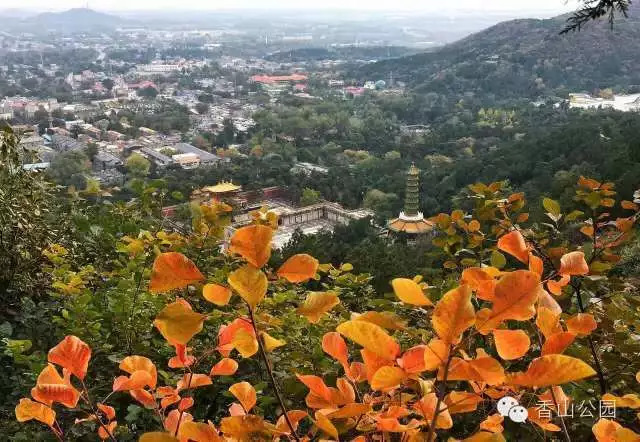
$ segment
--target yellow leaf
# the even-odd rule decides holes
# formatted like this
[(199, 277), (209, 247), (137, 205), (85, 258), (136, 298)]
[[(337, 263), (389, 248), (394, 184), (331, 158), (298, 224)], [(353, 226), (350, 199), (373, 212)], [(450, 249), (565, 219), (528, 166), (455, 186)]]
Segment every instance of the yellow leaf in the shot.
[(254, 336), (244, 329), (239, 329), (234, 335), (231, 342), (232, 348), (234, 348), (240, 353), (243, 358), (248, 358), (254, 355), (259, 349), (259, 344), (257, 340)]
[(335, 292), (331, 291), (325, 292), (310, 292), (307, 296), (304, 302), (297, 310), (298, 313), (304, 316), (312, 323), (317, 323), (323, 315), (332, 309), (332, 308), (341, 302)]
[(285, 345), (286, 341), (274, 338), (265, 332), (262, 332), (261, 334), (263, 341), (265, 349), (265, 351), (270, 352), (277, 348)]
[(460, 341), (462, 333), (474, 324), (475, 320), (475, 312), (471, 300), (471, 289), (468, 285), (463, 285), (446, 293), (437, 303), (432, 316), (432, 324), (435, 331), (444, 342), (456, 344)]
[(390, 366), (383, 366), (376, 371), (371, 381), (371, 388), (374, 390), (387, 390), (397, 388), (407, 377), (406, 373), (401, 368)]
[(334, 439), (338, 441), (338, 431), (328, 418), (323, 414), (318, 411), (315, 414), (315, 425), (319, 428)]
[(318, 269), (319, 261), (307, 254), (298, 254), (289, 258), (277, 271), (278, 276), (287, 280), (293, 283), (299, 283), (307, 281), (315, 275)]
[(193, 311), (187, 301), (180, 299), (175, 302), (169, 304), (159, 313), (154, 322), (154, 324), (167, 341), (172, 345), (180, 344), (185, 346), (191, 338), (202, 330), (204, 321), (206, 316)]
[(150, 433), (145, 433), (140, 437), (139, 442), (180, 442), (177, 438), (168, 433), (162, 432), (148, 432)]
[(601, 401), (611, 401), (615, 402), (615, 408), (627, 408), (636, 409), (640, 408), (640, 397), (635, 394), (626, 394), (622, 397), (618, 397), (608, 393), (607, 393), (602, 396)]
[(153, 265), (149, 291), (153, 293), (157, 293), (166, 292), (174, 289), (183, 288), (189, 285), (204, 279), (204, 277), (192, 261), (182, 254), (175, 252), (166, 252), (159, 255), (155, 260)]
[(215, 427), (210, 423), (203, 423), (190, 421), (181, 423), (179, 429), (178, 436), (181, 441), (210, 442), (216, 442), (224, 440), (219, 436)]
[(404, 320), (394, 313), (388, 312), (383, 312), (369, 311), (361, 314), (353, 313), (351, 319), (354, 320), (370, 322), (388, 330), (402, 330), (406, 329), (406, 323)]
[(581, 360), (569, 356), (558, 354), (553, 354), (534, 359), (529, 366), (526, 372), (513, 373), (508, 376), (506, 383), (510, 384), (537, 388), (563, 384), (592, 376), (597, 374), (591, 367)]
[(55, 420), (56, 412), (52, 409), (45, 405), (27, 398), (22, 398), (19, 402), (15, 409), (15, 414), (18, 422), (25, 422), (34, 419), (49, 426), (52, 426)]
[(232, 236), (230, 243), (229, 251), (241, 255), (244, 259), (255, 267), (260, 268), (265, 265), (271, 255), (271, 243), (273, 235), (273, 229), (264, 225), (252, 225), (238, 229)]
[(367, 404), (357, 403), (350, 403), (336, 411), (330, 413), (326, 416), (331, 419), (344, 419), (348, 418), (355, 417), (368, 413), (371, 409), (371, 405)]
[(247, 302), (252, 309), (263, 299), (266, 294), (268, 286), (268, 282), (265, 274), (257, 268), (251, 265), (246, 265), (229, 274), (228, 278), (228, 282), (233, 289)]
[(242, 405), (244, 409), (247, 413), (255, 406), (257, 399), (256, 391), (252, 385), (247, 382), (240, 382), (232, 385), (229, 390), (238, 400)]
[(382, 358), (389, 360), (395, 360), (400, 352), (400, 348), (397, 342), (380, 327), (374, 324), (364, 321), (348, 321), (339, 325), (336, 330), (341, 334)]
[(217, 284), (210, 283), (205, 285), (202, 290), (203, 296), (206, 300), (219, 306), (223, 306), (229, 303), (232, 294), (231, 290), (227, 287)]
[(405, 303), (418, 306), (432, 306), (433, 304), (424, 294), (421, 287), (415, 282), (413, 280), (404, 278), (397, 278), (392, 281), (392, 286), (395, 293), (398, 298)]

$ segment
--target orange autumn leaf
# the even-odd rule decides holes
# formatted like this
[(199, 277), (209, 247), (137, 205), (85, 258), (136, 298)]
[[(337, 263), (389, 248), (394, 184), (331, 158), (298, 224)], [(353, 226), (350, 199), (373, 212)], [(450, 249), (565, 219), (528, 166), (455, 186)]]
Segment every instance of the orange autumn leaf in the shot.
[(310, 292), (307, 296), (303, 304), (298, 307), (296, 311), (301, 315), (307, 318), (308, 322), (315, 323), (319, 322), (323, 315), (328, 312), (334, 307), (341, 303), (336, 293), (332, 291), (328, 291), (326, 292)]
[(337, 332), (358, 344), (382, 358), (389, 360), (395, 360), (400, 352), (400, 345), (380, 327), (374, 324), (364, 321), (352, 321), (343, 322), (336, 328)]
[(172, 434), (164, 432), (149, 432), (142, 434), (138, 442), (179, 442), (179, 439), (173, 436)]
[(544, 269), (543, 260), (539, 257), (530, 253), (529, 256), (529, 269), (530, 271), (539, 275), (542, 276)]
[(476, 328), (483, 334), (488, 332), (496, 328), (505, 320), (516, 320), (523, 321), (532, 318), (535, 314), (534, 304), (538, 299), (538, 295), (541, 290), (540, 278), (538, 274), (525, 270), (518, 270), (506, 274), (500, 279), (496, 285), (493, 305), (490, 311), (484, 309), (478, 312), (478, 317), (476, 321)]
[(528, 263), (529, 257), (529, 252), (524, 238), (520, 232), (516, 230), (514, 230), (499, 238), (498, 243), (498, 249), (510, 254), (525, 264)]
[(425, 295), (421, 287), (413, 279), (397, 278), (391, 281), (392, 287), (396, 296), (403, 302), (407, 304), (419, 306), (432, 306), (433, 304)]
[(229, 437), (233, 440), (243, 441), (262, 440), (271, 435), (265, 422), (261, 417), (253, 415), (239, 415), (225, 418), (221, 420), (220, 428), (224, 435)]
[(145, 357), (141, 356), (137, 356), (129, 356), (123, 359), (119, 365), (120, 369), (130, 374), (132, 374), (137, 371), (141, 371), (149, 373), (149, 387), (153, 389), (156, 387), (157, 379), (157, 370), (155, 366), (151, 360)]
[(601, 418), (593, 425), (592, 430), (597, 442), (636, 442), (640, 439), (640, 435), (612, 420)]
[[(287, 416), (293, 427), (294, 432), (297, 429), (300, 421), (308, 416), (307, 412), (300, 410), (291, 410), (287, 412)], [(284, 434), (290, 434), (291, 430), (286, 419), (284, 413), (278, 420), (276, 424), (276, 430)]]
[(480, 423), (480, 429), (493, 433), (501, 433), (505, 430), (502, 424), (504, 420), (503, 416), (497, 413), (486, 418), (484, 421)]
[(223, 357), (228, 357), (233, 349), (238, 345), (238, 339), (236, 339), (236, 335), (241, 331), (243, 331), (254, 339), (256, 348), (258, 343), (255, 337), (255, 333), (251, 320), (245, 317), (241, 317), (236, 319), (229, 324), (220, 326), (218, 334), (218, 346), (216, 349), (221, 353)]
[(156, 407), (156, 402), (152, 394), (145, 390), (141, 389), (139, 390), (134, 390), (130, 391), (130, 395), (137, 401), (140, 402), (145, 408), (152, 409)]
[(563, 331), (555, 334), (546, 339), (546, 340), (542, 347), (541, 352), (542, 356), (553, 354), (560, 354), (564, 352), (574, 341), (576, 337), (575, 333), (567, 332)]
[(91, 357), (91, 350), (89, 346), (81, 340), (75, 336), (66, 336), (61, 342), (50, 350), (48, 354), (48, 361), (57, 364), (66, 369), (80, 379), (84, 379), (87, 371), (89, 361)]
[(267, 293), (268, 285), (268, 281), (266, 275), (260, 270), (252, 265), (247, 264), (228, 274), (228, 282), (232, 289), (238, 293), (247, 304), (253, 309), (260, 303)]
[(104, 415), (107, 419), (109, 421), (114, 419), (116, 415), (115, 410), (113, 407), (100, 403), (96, 403), (97, 407)]
[(336, 332), (328, 332), (323, 336), (322, 345), (323, 351), (338, 361), (345, 369), (346, 372), (348, 368), (348, 349), (346, 343), (340, 334)]
[(266, 264), (271, 255), (271, 243), (273, 235), (273, 229), (264, 225), (250, 225), (236, 230), (231, 239), (229, 248), (229, 252), (238, 254), (255, 267), (260, 268)]
[[(492, 385), (501, 385), (505, 380), (505, 373), (503, 368), (499, 362), (482, 351), (478, 349), (478, 355), (477, 359), (465, 360), (455, 357), (451, 360), (449, 371), (448, 380), (459, 380), (483, 382)], [(437, 375), (439, 380), (443, 378), (442, 367)]]
[(357, 417), (367, 413), (371, 411), (371, 405), (367, 404), (357, 403), (350, 403), (335, 411), (328, 414), (327, 417), (331, 419), (344, 419), (353, 417)]
[(203, 286), (202, 290), (203, 296), (206, 300), (216, 305), (221, 306), (227, 305), (230, 299), (232, 294), (231, 290), (227, 287), (217, 284), (210, 283)]
[(167, 305), (158, 315), (153, 323), (167, 341), (173, 345), (179, 344), (186, 345), (190, 339), (202, 330), (204, 321), (207, 316), (194, 312), (188, 302), (182, 299), (178, 299), (177, 301)]
[(238, 364), (235, 360), (228, 358), (224, 358), (213, 366), (210, 372), (210, 376), (231, 376), (236, 372), (238, 368)]
[(300, 283), (305, 282), (314, 277), (318, 269), (319, 264), (318, 260), (307, 254), (298, 254), (291, 257), (278, 269), (277, 274), (279, 277), (283, 278), (292, 283)]
[(444, 399), (444, 401), (450, 414), (456, 414), (474, 412), (477, 408), (479, 403), (483, 401), (482, 397), (478, 394), (467, 392), (451, 391)]
[(195, 362), (195, 357), (187, 354), (187, 346), (179, 344), (175, 344), (176, 356), (172, 357), (168, 362), (168, 366), (171, 368), (182, 368), (190, 366)]
[(25, 422), (31, 420), (36, 420), (49, 426), (52, 426), (55, 420), (56, 413), (53, 409), (41, 403), (33, 401), (27, 398), (22, 398), (19, 402), (15, 409), (16, 419), (20, 422)]
[(254, 407), (257, 401), (257, 397), (256, 392), (253, 386), (247, 382), (243, 381), (232, 385), (229, 390), (238, 400), (242, 405), (244, 409), (247, 413)]
[(561, 257), (559, 273), (565, 275), (585, 275), (589, 273), (589, 268), (587, 262), (586, 262), (584, 253), (580, 251), (575, 251), (566, 254)]
[(445, 364), (449, 355), (450, 347), (448, 343), (434, 337), (425, 347), (424, 354), (424, 362), (425, 370), (428, 371), (436, 370), (441, 366)]
[(168, 413), (164, 421), (164, 427), (170, 434), (175, 434), (177, 429), (180, 424), (180, 426), (184, 423), (193, 421), (193, 417), (190, 413), (186, 412), (180, 412), (177, 408)]
[(182, 441), (209, 442), (222, 442), (223, 438), (219, 436), (216, 428), (210, 423), (205, 423), (189, 421), (181, 424), (178, 433), (178, 438)]
[(99, 426), (98, 431), (98, 435), (103, 441), (112, 437), (117, 426), (117, 422), (115, 421), (111, 421), (113, 422), (110, 422), (104, 426)]
[(533, 360), (530, 364), (526, 372), (522, 372), (510, 374), (507, 378), (507, 384), (539, 388), (562, 384), (586, 378), (597, 374), (589, 365), (579, 359), (564, 355), (558, 354), (553, 354), (540, 357)]
[(382, 366), (374, 374), (371, 381), (371, 387), (373, 391), (388, 390), (399, 387), (402, 382), (408, 377), (402, 368), (390, 366)]
[(526, 354), (529, 349), (531, 344), (529, 336), (522, 330), (511, 330), (504, 329), (500, 330), (494, 330), (493, 334), (497, 351), (501, 358), (505, 360), (511, 360), (518, 359)]
[(484, 268), (473, 267), (463, 270), (460, 280), (461, 284), (468, 284), (476, 293), (478, 298), (484, 300), (489, 301), (493, 300), (496, 281), (493, 276)]
[(176, 389), (179, 391), (188, 389), (197, 388), (205, 386), (212, 385), (211, 377), (205, 374), (192, 373), (186, 373), (177, 383)]
[[(429, 393), (414, 404), (414, 409), (425, 418), (427, 424), (431, 424), (436, 411), (437, 397), (435, 393)], [(445, 403), (440, 401), (439, 409), (439, 413), (436, 419), (435, 428), (444, 429), (448, 429), (453, 427), (453, 421)]]
[(177, 252), (165, 252), (156, 257), (153, 265), (149, 291), (153, 293), (160, 293), (169, 291), (175, 289), (183, 288), (189, 285), (204, 279), (203, 275), (192, 261), (182, 254)]
[(407, 350), (402, 354), (401, 358), (397, 361), (399, 366), (408, 374), (414, 374), (419, 373), (426, 370), (425, 359), (425, 349), (428, 347), (425, 345), (419, 345), (411, 348)]
[(548, 308), (539, 306), (537, 311), (536, 324), (546, 339), (555, 334), (563, 331), (559, 321), (560, 317), (560, 314), (554, 312)]
[(436, 305), (431, 319), (433, 327), (438, 336), (446, 343), (457, 344), (460, 340), (463, 332), (475, 323), (475, 312), (471, 300), (471, 289), (468, 285), (463, 285), (448, 292), (440, 299)]
[(48, 364), (41, 372), (37, 379), (36, 386), (32, 388), (31, 393), (32, 397), (43, 404), (50, 405), (55, 401), (69, 408), (75, 408), (80, 397), (80, 393), (71, 385), (70, 378), (70, 373), (65, 371), (65, 377), (60, 376), (56, 368), (53, 364)]
[(129, 377), (125, 376), (119, 376), (114, 380), (112, 390), (115, 391), (122, 391), (139, 390), (144, 388), (152, 383), (152, 378), (150, 374), (145, 371), (139, 370), (133, 372)]
[(331, 401), (332, 394), (329, 388), (325, 384), (323, 379), (317, 376), (313, 375), (304, 375), (296, 374), (296, 376), (301, 382), (307, 386), (312, 393), (316, 395), (329, 402)]
[(627, 408), (636, 409), (640, 408), (640, 397), (635, 394), (626, 394), (622, 397), (618, 397), (609, 393), (606, 393), (601, 397), (601, 401), (611, 402), (615, 402), (615, 408)]
[(574, 333), (579, 336), (587, 336), (597, 328), (597, 323), (593, 315), (586, 313), (579, 313), (572, 316), (566, 320), (567, 328), (568, 331)]
[(562, 294), (562, 289), (569, 284), (570, 280), (570, 276), (567, 274), (563, 274), (565, 275), (561, 275), (560, 279), (556, 281), (554, 280), (547, 280), (547, 287), (550, 293), (554, 294), (554, 295), (558, 296)]
[(360, 351), (362, 358), (364, 366), (365, 372), (365, 377), (370, 383), (373, 377), (373, 376), (378, 369), (383, 366), (393, 365), (394, 364), (393, 360), (381, 357), (375, 353), (365, 348)]

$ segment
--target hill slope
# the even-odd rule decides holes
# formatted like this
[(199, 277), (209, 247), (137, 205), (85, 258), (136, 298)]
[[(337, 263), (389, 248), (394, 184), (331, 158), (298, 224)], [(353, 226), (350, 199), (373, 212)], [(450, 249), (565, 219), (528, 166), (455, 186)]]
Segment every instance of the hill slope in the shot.
[(117, 16), (96, 11), (86, 8), (75, 8), (61, 12), (49, 12), (36, 15), (23, 21), (22, 24), (29, 26), (35, 26), (41, 29), (57, 30), (70, 32), (100, 29), (112, 28), (125, 23), (125, 20)]
[(483, 94), (494, 94), (498, 98), (535, 97), (556, 95), (565, 96), (567, 92), (584, 90), (591, 91), (597, 88), (616, 87), (624, 89), (640, 85), (640, 54), (637, 49), (640, 45), (640, 5), (635, 5), (628, 20), (618, 20), (613, 31), (605, 22), (591, 23), (580, 32), (567, 35), (559, 35), (567, 16), (544, 20), (529, 19), (504, 22), (433, 52), (378, 62), (362, 67), (356, 75), (363, 79), (388, 78), (391, 71), (396, 79), (407, 82), (409, 86), (419, 91), (455, 94), (471, 92)]

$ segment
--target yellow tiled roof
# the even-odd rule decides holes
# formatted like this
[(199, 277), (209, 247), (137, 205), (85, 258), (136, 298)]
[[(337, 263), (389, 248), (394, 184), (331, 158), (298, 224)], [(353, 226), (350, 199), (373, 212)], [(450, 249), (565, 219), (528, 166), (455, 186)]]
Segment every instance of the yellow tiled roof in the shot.
[(210, 193), (224, 193), (236, 191), (241, 189), (241, 186), (236, 185), (230, 182), (221, 182), (214, 186), (203, 187), (203, 190)]
[(406, 221), (398, 218), (393, 220), (389, 222), (388, 227), (392, 230), (396, 232), (404, 232), (412, 234), (416, 234), (427, 233), (433, 229), (433, 224), (429, 221), (425, 220), (415, 221)]

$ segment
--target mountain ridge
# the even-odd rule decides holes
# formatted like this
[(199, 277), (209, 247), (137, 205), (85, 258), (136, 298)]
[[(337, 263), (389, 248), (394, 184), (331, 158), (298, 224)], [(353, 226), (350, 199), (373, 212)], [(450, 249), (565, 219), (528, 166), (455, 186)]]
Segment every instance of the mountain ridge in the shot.
[(520, 19), (505, 21), (436, 50), (414, 55), (386, 60), (362, 66), (355, 75), (364, 79), (393, 77), (407, 83), (410, 88), (419, 92), (452, 93), (458, 94), (481, 93), (493, 95), (497, 98), (536, 98), (548, 96), (565, 96), (570, 92), (581, 90), (591, 91), (600, 88), (630, 89), (640, 85), (640, 58), (636, 49), (640, 44), (640, 4), (634, 4), (628, 19), (617, 19), (612, 30), (605, 20), (591, 23), (580, 31), (560, 36), (568, 14), (548, 19)]

